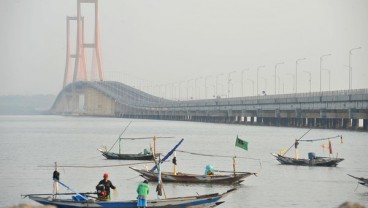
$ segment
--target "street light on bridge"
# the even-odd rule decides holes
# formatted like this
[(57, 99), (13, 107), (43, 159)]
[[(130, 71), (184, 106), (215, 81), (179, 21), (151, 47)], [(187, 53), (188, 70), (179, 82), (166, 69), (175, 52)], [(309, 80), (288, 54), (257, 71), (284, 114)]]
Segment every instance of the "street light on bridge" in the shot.
[(244, 90), (244, 76), (243, 75), (245, 71), (249, 71), (251, 69), (249, 68), (245, 68), (247, 69), (243, 69), (241, 72), (241, 94), (243, 98), (244, 94), (243, 92)]
[(203, 79), (205, 79), (205, 99), (207, 99), (207, 79), (213, 76), (211, 75), (209, 76), (207, 76)]
[(279, 62), (281, 63), (276, 63), (275, 66), (275, 93), (274, 93), (276, 96), (276, 90), (277, 80), (276, 82), (277, 76), (277, 66), (285, 63), (283, 62)]
[(263, 81), (264, 79), (265, 84), (265, 88), (262, 94), (267, 95), (267, 78), (266, 77), (262, 77)]
[(189, 87), (190, 81), (193, 81), (195, 79), (191, 79), (187, 80), (187, 100), (189, 100)]
[(257, 97), (259, 93), (258, 89), (259, 90), (258, 86), (259, 86), (258, 82), (259, 84), (259, 71), (260, 69), (265, 67), (263, 64), (261, 67), (260, 65), (257, 69)]
[(297, 76), (298, 62), (304, 60), (306, 60), (306, 58), (299, 58), (301, 59), (297, 59), (296, 61), (296, 65), (295, 80), (295, 91), (297, 94), (297, 87), (298, 85), (297, 80)]
[(251, 81), (252, 83), (252, 96), (254, 96), (254, 80), (250, 79), (245, 79)]
[(195, 93), (193, 97), (196, 97), (197, 95), (197, 90), (198, 92), (198, 99), (200, 99), (200, 87), (198, 91), (197, 89), (197, 85), (198, 87), (197, 82), (197, 80), (199, 80), (203, 78), (204, 77), (199, 77), (195, 79), (195, 84), (194, 82), (195, 86), (194, 88), (195, 88), (194, 92), (195, 90)]
[(327, 71), (328, 72), (329, 80), (329, 90), (330, 92), (330, 88), (331, 74), (331, 70), (327, 69), (321, 69)]
[(352, 48), (349, 52), (349, 90), (353, 89), (352, 88), (352, 74), (351, 59), (352, 53), (355, 49), (356, 50), (362, 49), (362, 47), (358, 47), (356, 48)]
[(295, 93), (295, 74), (288, 73), (285, 75), (288, 75), (292, 77), (293, 81), (292, 84), (293, 82), (293, 90)]
[(181, 97), (181, 87), (182, 89), (181, 84), (186, 82), (184, 81), (180, 81), (179, 84), (179, 93), (178, 91), (179, 95), (178, 98), (179, 96), (179, 100), (183, 99)]
[(303, 71), (309, 75), (309, 81), (308, 79), (309, 83), (309, 93), (311, 93), (311, 72), (307, 71)]
[(229, 99), (230, 93), (230, 86), (231, 78), (231, 74), (235, 73), (237, 71), (233, 71), (228, 73), (227, 89), (227, 96)]
[(217, 74), (216, 77), (216, 85), (215, 92), (216, 90), (215, 95), (217, 98), (218, 94), (218, 77), (225, 75), (222, 73), (221, 74)]
[(322, 90), (322, 83), (321, 85), (322, 81), (322, 69), (323, 65), (322, 64), (324, 56), (325, 57), (333, 55), (331, 54), (324, 54), (326, 55), (322, 55), (320, 58), (320, 93)]

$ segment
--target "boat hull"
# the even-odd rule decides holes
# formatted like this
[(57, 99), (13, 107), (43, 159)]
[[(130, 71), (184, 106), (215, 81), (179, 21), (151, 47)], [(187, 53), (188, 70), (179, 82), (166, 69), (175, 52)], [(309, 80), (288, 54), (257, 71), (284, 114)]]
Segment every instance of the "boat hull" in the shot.
[[(195, 208), (206, 207), (215, 207), (225, 202), (221, 201), (220, 200), (231, 192), (236, 189), (232, 189), (222, 194), (213, 194), (196, 196), (184, 197), (171, 198), (155, 200), (149, 200), (147, 203), (147, 208), (156, 208), (173, 207), (171, 208), (180, 207), (191, 207)], [(30, 195), (28, 197), (33, 200), (41, 204), (54, 206), (58, 208), (79, 208), (83, 207), (96, 208), (137, 208), (137, 200), (123, 201), (99, 201), (91, 200), (84, 202), (80, 202), (64, 199), (54, 199), (45, 197), (41, 197)]]
[(145, 160), (149, 161), (154, 159), (153, 156), (153, 154), (120, 154), (111, 152), (107, 152), (102, 150), (99, 150), (106, 159), (119, 160)]
[(281, 156), (283, 155), (275, 154), (273, 153), (272, 155), (276, 157), (276, 158), (281, 164), (285, 165), (289, 165), (308, 166), (316, 166), (331, 167), (335, 167), (341, 162), (345, 159), (341, 158), (329, 158), (321, 157), (314, 159), (297, 159), (289, 157)]
[[(162, 181), (166, 182), (187, 183), (203, 183), (226, 184), (240, 183), (244, 180), (241, 180), (252, 175), (257, 175), (254, 173), (247, 172), (234, 174), (224, 175), (205, 175), (191, 174), (177, 173), (175, 176), (173, 173), (163, 172), (162, 171), (161, 176)], [(141, 174), (142, 177), (150, 181), (158, 181), (158, 175), (156, 171), (152, 173), (148, 171), (131, 167), (130, 168)]]
[(348, 174), (347, 175), (353, 178), (358, 180), (358, 183), (366, 187), (368, 187), (368, 178), (358, 177)]

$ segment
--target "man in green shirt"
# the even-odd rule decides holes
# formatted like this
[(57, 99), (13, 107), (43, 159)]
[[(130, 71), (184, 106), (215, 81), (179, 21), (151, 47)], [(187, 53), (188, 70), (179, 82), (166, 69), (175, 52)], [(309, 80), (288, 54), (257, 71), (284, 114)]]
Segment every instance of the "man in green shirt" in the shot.
[(149, 193), (149, 187), (148, 182), (146, 179), (145, 181), (139, 184), (137, 190), (138, 195), (137, 199), (137, 207), (140, 208), (145, 208), (147, 205), (147, 201), (146, 199)]

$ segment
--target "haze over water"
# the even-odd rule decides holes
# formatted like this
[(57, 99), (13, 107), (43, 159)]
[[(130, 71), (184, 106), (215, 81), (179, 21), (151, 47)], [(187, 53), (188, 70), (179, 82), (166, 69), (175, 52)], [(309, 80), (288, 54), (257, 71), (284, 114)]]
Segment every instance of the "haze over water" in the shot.
[[(233, 155), (236, 135), (249, 142), (249, 151), (235, 149), (236, 156), (258, 158), (262, 161), (261, 165), (255, 160), (237, 159), (237, 171), (253, 171), (259, 173), (257, 177), (251, 176), (244, 181), (236, 192), (225, 198), (226, 202), (220, 207), (335, 207), (347, 200), (368, 205), (368, 190), (360, 185), (357, 189), (357, 182), (345, 174), (349, 173), (358, 176), (368, 176), (367, 133), (335, 130), (313, 130), (304, 138), (317, 138), (343, 134), (343, 144), (338, 140), (333, 141), (334, 153), (346, 159), (337, 168), (284, 166), (280, 164), (269, 154), (290, 146), (294, 139), (305, 133), (307, 129), (292, 128), (258, 127), (239, 125), (218, 124), (187, 122), (143, 120), (134, 120), (124, 136), (175, 136), (175, 139), (158, 139), (158, 152), (166, 153), (182, 138), (186, 139), (179, 149), (208, 154)], [(52, 189), (52, 168), (37, 167), (41, 165), (52, 165), (55, 160), (61, 165), (107, 165), (131, 163), (135, 161), (113, 161), (105, 160), (96, 149), (103, 145), (110, 147), (130, 120), (126, 119), (111, 118), (46, 116), (0, 116), (0, 144), (1, 148), (0, 161), (0, 182), (3, 191), (0, 195), (0, 205), (4, 206), (22, 203), (34, 203), (28, 199), (22, 199), (19, 195), (30, 193), (50, 193)], [(118, 188), (118, 193), (112, 196), (113, 200), (127, 200), (136, 198), (136, 186), (143, 179), (127, 167), (115, 167), (113, 168), (60, 168), (61, 180), (78, 191), (93, 191), (104, 172), (108, 172), (112, 181)], [(232, 162), (230, 158), (202, 157), (177, 152), (178, 170), (182, 172), (203, 174), (206, 164), (210, 164), (219, 170), (232, 170)], [(165, 183), (165, 189), (168, 197), (192, 195), (226, 191), (232, 186), (214, 185), (173, 184)], [(123, 151), (129, 153), (137, 153), (153, 144), (151, 140), (122, 142)], [(300, 156), (305, 158), (310, 150), (320, 155), (328, 155), (327, 151), (323, 152), (319, 142), (300, 144)], [(165, 163), (163, 171), (172, 171), (172, 163)], [(151, 191), (150, 198), (155, 198), (155, 184), (151, 183)], [(294, 156), (293, 148), (287, 155)]]

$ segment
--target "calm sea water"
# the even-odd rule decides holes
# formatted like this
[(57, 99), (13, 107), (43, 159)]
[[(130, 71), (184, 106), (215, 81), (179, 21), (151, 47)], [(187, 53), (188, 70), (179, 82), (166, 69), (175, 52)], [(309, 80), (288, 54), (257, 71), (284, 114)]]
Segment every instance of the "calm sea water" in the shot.
[[(333, 141), (334, 152), (345, 159), (337, 168), (284, 166), (280, 164), (269, 154), (290, 146), (294, 139), (305, 133), (308, 129), (265, 127), (256, 127), (240, 125), (213, 124), (188, 122), (142, 120), (134, 120), (124, 136), (174, 136), (174, 139), (158, 139), (158, 152), (166, 153), (182, 138), (186, 139), (179, 149), (207, 154), (230, 155), (257, 158), (261, 160), (237, 159), (237, 167), (238, 171), (250, 171), (258, 173), (258, 177), (251, 176), (242, 183), (237, 191), (226, 198), (226, 203), (219, 207), (336, 207), (345, 201), (354, 201), (368, 206), (368, 189), (357, 185), (356, 181), (345, 174), (349, 173), (358, 176), (368, 177), (368, 133), (333, 130), (313, 130), (304, 138), (319, 138), (343, 134), (343, 145), (337, 140)], [(96, 149), (102, 146), (111, 146), (131, 119), (51, 116), (0, 116), (0, 207), (23, 203), (34, 203), (28, 199), (22, 199), (20, 194), (35, 193), (50, 193), (52, 189), (52, 169), (39, 166), (51, 165), (56, 161), (61, 165), (103, 165), (126, 164), (131, 162), (105, 160)], [(136, 186), (143, 179), (127, 167), (111, 167), (109, 168), (60, 168), (61, 178), (64, 182), (80, 192), (93, 191), (104, 172), (108, 172), (111, 180), (119, 189), (113, 195), (113, 200), (124, 200), (136, 198)], [(194, 156), (183, 153), (177, 153), (179, 171), (202, 174), (208, 163), (220, 170), (232, 170), (232, 160), (228, 158)], [(164, 188), (168, 197), (224, 192), (233, 187), (220, 185), (191, 185), (166, 183)], [(150, 140), (122, 142), (123, 151), (129, 153), (137, 153), (153, 144)], [(300, 144), (300, 157), (307, 157), (308, 152), (313, 151), (320, 155), (328, 155), (320, 146), (322, 142)], [(236, 135), (249, 142), (249, 151), (234, 148)], [(155, 198), (155, 184), (151, 184), (150, 198)], [(162, 168), (167, 171), (172, 171), (172, 163), (166, 163)], [(293, 150), (287, 154), (294, 156)]]

